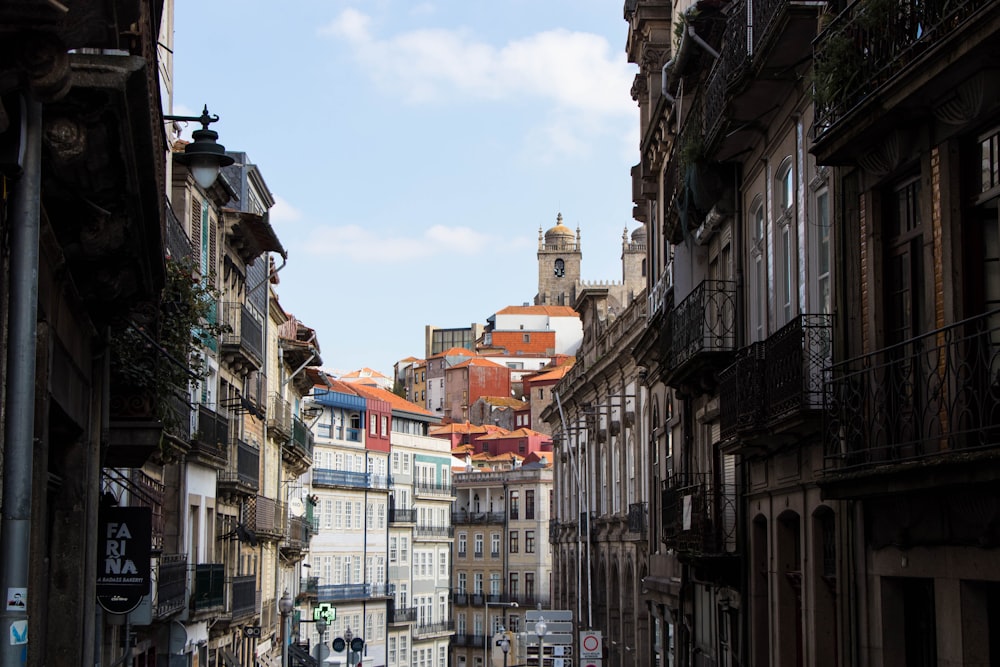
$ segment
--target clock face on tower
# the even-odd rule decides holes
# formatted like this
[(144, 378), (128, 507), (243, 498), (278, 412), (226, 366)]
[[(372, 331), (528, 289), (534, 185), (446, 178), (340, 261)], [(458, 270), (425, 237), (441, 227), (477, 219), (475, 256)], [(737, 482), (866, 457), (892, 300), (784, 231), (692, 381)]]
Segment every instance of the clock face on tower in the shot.
[(563, 259), (555, 259), (554, 268), (554, 276), (562, 278), (565, 274), (565, 268)]

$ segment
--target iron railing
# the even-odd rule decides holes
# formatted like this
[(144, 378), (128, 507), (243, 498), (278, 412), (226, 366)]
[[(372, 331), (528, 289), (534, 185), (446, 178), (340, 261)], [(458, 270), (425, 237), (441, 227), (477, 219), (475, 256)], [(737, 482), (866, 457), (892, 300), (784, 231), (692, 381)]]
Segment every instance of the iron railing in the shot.
[(420, 537), (443, 538), (453, 537), (454, 532), (454, 526), (443, 526), (417, 525), (415, 529), (415, 536)]
[(392, 508), (389, 512), (389, 523), (416, 523), (417, 513), (415, 508)]
[(220, 483), (226, 484), (248, 493), (255, 493), (259, 488), (260, 451), (241, 439), (236, 438), (236, 469), (219, 470), (218, 477)]
[(393, 595), (394, 589), (391, 584), (324, 584), (317, 587), (318, 598), (320, 602), (343, 600), (362, 600)]
[(628, 532), (634, 534), (645, 535), (647, 531), (647, 502), (631, 503), (628, 508), (627, 523), (628, 521)]
[(305, 517), (300, 517), (290, 516), (288, 522), (288, 529), (284, 547), (292, 549), (304, 549), (308, 544), (312, 534), (310, 523)]
[(483, 648), (485, 644), (485, 636), (482, 634), (470, 634), (466, 632), (453, 635), (453, 641), (454, 645), (460, 647)]
[(428, 482), (416, 482), (414, 485), (414, 491), (418, 494), (443, 495), (455, 496), (455, 489), (451, 484), (447, 484)]
[(918, 66), (921, 55), (956, 34), (967, 22), (974, 21), (978, 11), (992, 4), (991, 0), (923, 0), (919, 2), (852, 2), (818, 37), (814, 49), (816, 92), (816, 118), (813, 135), (818, 139), (876, 91), (907, 69)]
[(730, 440), (738, 435), (764, 431), (766, 427), (774, 427), (782, 419), (812, 411), (819, 413), (823, 406), (823, 387), (832, 358), (832, 316), (824, 314), (803, 314), (793, 320), (762, 342), (756, 342), (738, 351), (735, 362), (720, 373), (720, 420), (722, 440)]
[(192, 452), (200, 453), (223, 463), (228, 460), (228, 451), (230, 420), (228, 414), (216, 411), (206, 405), (198, 404), (198, 423), (195, 437), (191, 447)]
[(289, 442), (289, 447), (303, 458), (312, 459), (314, 444), (314, 437), (311, 431), (299, 417), (293, 416), (292, 420), (293, 426), (293, 432), (291, 440)]
[(1000, 314), (999, 310), (959, 322), (900, 343), (833, 366), (826, 388), (826, 473), (919, 460), (941, 459), (957, 453), (1000, 446)]
[(683, 556), (696, 557), (736, 553), (736, 487), (715, 482), (709, 473), (678, 473), (662, 482), (662, 505), (663, 542)]
[(454, 621), (449, 620), (430, 623), (419, 624), (414, 626), (412, 631), (414, 638), (423, 637), (427, 636), (454, 632), (455, 626)]
[(136, 492), (130, 494), (128, 505), (136, 507), (148, 507), (151, 511), (151, 550), (156, 553), (163, 550), (164, 522), (163, 506), (165, 485), (151, 477), (140, 469), (134, 468), (128, 471), (129, 480)]
[(160, 556), (158, 564), (156, 586), (156, 599), (155, 616), (161, 619), (183, 608), (188, 584), (187, 569), (187, 554), (171, 554)]
[(237, 346), (247, 354), (248, 359), (254, 361), (258, 367), (263, 361), (263, 326), (257, 315), (245, 304), (238, 302), (222, 302), (221, 307), (221, 314), (220, 323), (226, 327), (225, 331), (220, 336), (220, 344), (224, 346)]
[(268, 429), (275, 432), (280, 435), (287, 438), (292, 436), (292, 414), (291, 405), (277, 393), (271, 393), (269, 397), (267, 416)]
[(223, 607), (225, 599), (225, 564), (218, 563), (216, 564), (196, 564), (193, 569), (193, 583), (190, 604), (193, 611), (204, 611)]
[(505, 516), (503, 512), (468, 512), (464, 511), (452, 512), (452, 523), (456, 525), (504, 524)]
[(418, 611), (416, 607), (408, 607), (404, 608), (396, 607), (391, 600), (390, 602), (387, 617), (388, 623), (406, 623), (416, 621)]
[(232, 603), (231, 613), (234, 618), (250, 615), (256, 613), (256, 575), (245, 575), (231, 577)]
[(306, 596), (314, 598), (318, 596), (319, 578), (318, 576), (311, 576), (309, 577), (302, 577), (300, 580), (300, 596)]
[(714, 280), (703, 280), (671, 313), (671, 335), (668, 365), (672, 370), (682, 367), (698, 355), (704, 353), (730, 352), (734, 350), (736, 338), (735, 305), (736, 290), (734, 281)]

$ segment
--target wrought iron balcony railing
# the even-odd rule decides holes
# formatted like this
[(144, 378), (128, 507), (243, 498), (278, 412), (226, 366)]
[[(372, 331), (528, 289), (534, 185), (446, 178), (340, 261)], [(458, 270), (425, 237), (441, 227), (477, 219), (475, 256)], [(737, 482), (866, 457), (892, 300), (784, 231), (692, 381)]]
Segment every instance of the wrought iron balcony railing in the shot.
[(823, 405), (823, 387), (832, 358), (832, 316), (824, 314), (802, 314), (762, 342), (754, 343), (738, 351), (735, 362), (720, 373), (721, 420), (721, 438), (725, 442), (739, 435), (744, 437), (780, 429), (782, 421), (794, 416), (820, 415)]
[(228, 450), (230, 438), (230, 419), (228, 413), (215, 410), (208, 406), (199, 403), (197, 413), (197, 425), (194, 438), (191, 444), (191, 453), (223, 466), (228, 460)]
[(450, 496), (454, 497), (456, 492), (453, 486), (449, 484), (426, 482), (416, 482), (414, 485), (414, 492), (419, 495), (435, 495)]
[[(164, 524), (164, 484), (153, 478), (138, 468), (133, 468), (126, 471), (133, 491), (129, 497), (128, 506), (143, 507), (149, 507), (151, 511), (151, 551), (156, 552), (163, 550)], [(114, 475), (121, 475), (117, 471)]]
[(311, 461), (312, 460), (314, 444), (314, 436), (306, 424), (298, 416), (293, 416), (292, 420), (293, 426), (293, 432), (292, 437), (288, 443), (288, 447), (301, 458)]
[(704, 280), (671, 312), (671, 334), (668, 361), (671, 382), (683, 382), (699, 362), (722, 355), (726, 360), (734, 350), (736, 339), (735, 316), (735, 283), (731, 281), (715, 280)]
[(903, 342), (833, 366), (826, 389), (826, 472), (830, 473), (917, 461), (943, 460), (957, 454), (1000, 446), (1000, 314), (998, 310), (950, 325)]
[(198, 612), (219, 609), (223, 608), (225, 600), (225, 564), (217, 563), (215, 564), (196, 564), (193, 568), (193, 583), (190, 603), (192, 611)]
[(923, 0), (919, 2), (852, 2), (820, 35), (814, 48), (816, 106), (815, 137), (819, 139), (876, 91), (908, 70), (921, 65), (921, 55), (957, 34), (965, 24), (974, 22), (979, 11), (993, 4), (990, 0)]
[(300, 580), (300, 596), (316, 598), (318, 596), (319, 578), (318, 576), (312, 576), (308, 577), (302, 577)]
[(628, 532), (634, 534), (645, 535), (647, 531), (647, 502), (641, 502), (639, 503), (633, 503), (629, 505), (627, 518), (628, 526)]
[(187, 554), (170, 554), (159, 557), (156, 585), (156, 599), (155, 614), (156, 618), (161, 619), (182, 609), (184, 605), (188, 583), (187, 570)]
[(464, 511), (452, 512), (452, 523), (455, 525), (474, 525), (497, 524), (503, 524), (505, 520), (505, 516), (503, 512), (468, 512)]
[(387, 616), (387, 620), (389, 624), (409, 623), (416, 620), (418, 611), (416, 607), (410, 607), (402, 608), (396, 607), (391, 600), (390, 602)]
[(662, 482), (662, 505), (663, 542), (683, 556), (692, 558), (736, 553), (736, 491), (734, 487), (714, 482), (711, 475), (706, 473), (683, 473), (674, 475)]
[(435, 622), (419, 623), (413, 627), (413, 637), (417, 638), (450, 633), (454, 632), (455, 626), (454, 621), (439, 621)]
[(259, 450), (241, 439), (237, 438), (235, 449), (236, 470), (229, 468), (218, 471), (218, 480), (220, 489), (227, 489), (231, 491), (252, 495), (256, 494), (259, 489), (260, 455)]
[(417, 512), (415, 508), (392, 508), (389, 512), (389, 523), (416, 523)]
[(236, 358), (240, 360), (240, 365), (259, 369), (263, 360), (263, 326), (261, 320), (254, 311), (244, 304), (239, 302), (224, 302), (220, 304), (221, 314), (220, 323), (227, 327), (226, 331), (220, 335), (220, 351), (236, 354)]
[(269, 397), (267, 415), (267, 419), (268, 429), (272, 431), (279, 436), (285, 438), (289, 438), (293, 435), (292, 428), (292, 414), (291, 405), (277, 393), (271, 393)]
[(470, 634), (466, 632), (461, 632), (454, 635), (453, 640), (453, 644), (458, 647), (483, 648), (485, 644), (485, 636), (482, 634)]
[(448, 538), (453, 536), (454, 532), (454, 528), (451, 526), (441, 526), (417, 525), (415, 529), (415, 536), (422, 538)]
[(391, 596), (394, 590), (391, 584), (325, 584), (317, 586), (318, 598), (320, 602), (325, 602), (343, 600), (361, 600)]
[(256, 575), (251, 574), (232, 577), (230, 582), (232, 595), (231, 611), (233, 618), (238, 618), (253, 615), (256, 611), (257, 606), (256, 579)]

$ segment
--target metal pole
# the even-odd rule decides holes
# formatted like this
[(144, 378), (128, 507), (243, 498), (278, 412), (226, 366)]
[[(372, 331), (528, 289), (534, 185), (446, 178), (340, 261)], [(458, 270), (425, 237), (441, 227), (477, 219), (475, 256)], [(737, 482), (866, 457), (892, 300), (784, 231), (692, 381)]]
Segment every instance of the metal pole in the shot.
[(23, 109), (25, 118), (23, 174), (13, 189), (10, 240), (10, 259), (9, 335), (7, 349), (8, 385), (6, 390), (5, 411), (6, 416), (3, 473), (2, 519), (0, 523), (0, 557), (3, 561), (0, 594), (7, 595), (22, 591), (23, 606), (0, 605), (0, 632), (8, 638), (0, 652), (0, 666), (13, 667), (25, 664), (28, 652), (29, 558), (35, 404), (35, 392), (40, 206), (42, 104), (25, 95)]

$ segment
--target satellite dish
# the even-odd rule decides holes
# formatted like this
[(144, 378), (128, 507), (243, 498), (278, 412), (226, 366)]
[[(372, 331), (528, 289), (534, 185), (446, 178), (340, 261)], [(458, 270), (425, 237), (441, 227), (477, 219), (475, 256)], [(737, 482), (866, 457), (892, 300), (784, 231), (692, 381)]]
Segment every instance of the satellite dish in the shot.
[(290, 514), (294, 517), (302, 517), (305, 513), (306, 509), (303, 501), (299, 498), (294, 498), (289, 501), (289, 510)]

